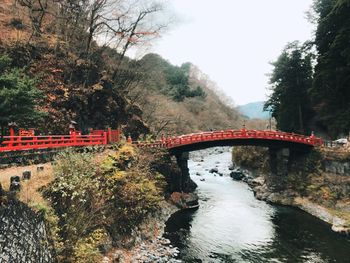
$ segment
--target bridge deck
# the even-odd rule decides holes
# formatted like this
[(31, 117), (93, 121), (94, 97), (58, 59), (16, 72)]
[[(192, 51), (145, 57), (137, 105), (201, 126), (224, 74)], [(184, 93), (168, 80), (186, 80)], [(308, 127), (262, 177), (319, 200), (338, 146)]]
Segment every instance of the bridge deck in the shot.
[(279, 131), (261, 130), (247, 130), (244, 129), (240, 130), (234, 130), (218, 131), (206, 132), (194, 133), (186, 135), (164, 138), (161, 139), (154, 142), (136, 142), (138, 147), (154, 147), (161, 148), (174, 149), (188, 145), (190, 145), (207, 142), (239, 140), (242, 145), (248, 144), (253, 141), (255, 142), (264, 141), (266, 145), (266, 141), (276, 141), (287, 142), (290, 144), (311, 146), (315, 146), (322, 145), (323, 143), (322, 139), (314, 136), (306, 136), (292, 133), (288, 133)]

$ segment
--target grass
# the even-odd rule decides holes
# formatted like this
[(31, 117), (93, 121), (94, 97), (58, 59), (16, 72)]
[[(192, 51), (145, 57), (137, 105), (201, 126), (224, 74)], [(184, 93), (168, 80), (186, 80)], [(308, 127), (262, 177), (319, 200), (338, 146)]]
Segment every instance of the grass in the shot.
[(7, 191), (9, 190), (10, 182), (10, 177), (17, 175), (21, 177), (24, 171), (31, 171), (31, 179), (24, 181), (21, 178), (21, 190), (18, 194), (18, 199), (23, 202), (33, 207), (37, 204), (45, 202), (45, 201), (41, 194), (39, 190), (40, 189), (48, 184), (52, 181), (54, 177), (51, 163), (47, 163), (42, 165), (45, 169), (42, 171), (37, 171), (38, 165), (34, 165), (19, 167), (12, 167), (0, 170), (0, 182), (4, 190)]

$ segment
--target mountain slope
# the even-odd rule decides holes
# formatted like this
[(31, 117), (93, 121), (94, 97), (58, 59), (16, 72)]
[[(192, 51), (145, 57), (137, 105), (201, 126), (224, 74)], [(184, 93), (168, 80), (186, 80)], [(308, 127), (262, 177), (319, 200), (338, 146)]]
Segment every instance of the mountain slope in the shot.
[(251, 119), (268, 119), (269, 117), (269, 112), (265, 111), (263, 111), (264, 102), (262, 101), (257, 101), (259, 102), (254, 102), (243, 105), (238, 106), (237, 109), (239, 112), (248, 117)]
[[(88, 53), (81, 50), (81, 43), (87, 39), (86, 30), (78, 28), (72, 31), (68, 36), (64, 35), (65, 30), (52, 31), (58, 27), (66, 30), (64, 17), (57, 21), (49, 17), (55, 12), (50, 12), (45, 18), (40, 29), (40, 34), (31, 36), (31, 26), (28, 9), (20, 5), (14, 5), (9, 0), (0, 6), (0, 35), (5, 37), (0, 37), (0, 55), (6, 54), (12, 61), (12, 67), (23, 69), (28, 76), (36, 79), (36, 87), (44, 93), (38, 107), (47, 113), (43, 119), (39, 122), (25, 124), (24, 126), (32, 127), (44, 134), (50, 133), (57, 134), (67, 133), (70, 121), (77, 121), (77, 128), (83, 132), (87, 132), (89, 128), (104, 129), (108, 127), (122, 129), (125, 135), (131, 135), (134, 140), (149, 133), (158, 136), (162, 134), (179, 134), (218, 129), (237, 128), (241, 126), (242, 115), (235, 110), (224, 95), (220, 93), (211, 80), (191, 63), (185, 63), (180, 66), (175, 66), (156, 54), (148, 54), (140, 60), (134, 60), (120, 54), (117, 50), (107, 46), (99, 46), (97, 42), (92, 42)], [(57, 10), (59, 4), (52, 4), (49, 8)], [(71, 43), (63, 39), (67, 37), (71, 37)]]

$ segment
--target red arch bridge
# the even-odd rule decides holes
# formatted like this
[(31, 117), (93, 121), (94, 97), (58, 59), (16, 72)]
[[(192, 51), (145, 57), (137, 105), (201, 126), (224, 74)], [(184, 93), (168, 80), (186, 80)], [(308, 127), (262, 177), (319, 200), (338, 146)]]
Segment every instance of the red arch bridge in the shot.
[[(129, 137), (127, 142), (132, 143), (138, 147), (164, 148), (174, 153), (178, 152), (191, 151), (210, 147), (219, 146), (250, 145), (280, 148), (294, 148), (307, 149), (316, 146), (321, 146), (323, 143), (322, 139), (314, 136), (315, 135), (307, 136), (279, 131), (261, 130), (250, 130), (242, 129), (240, 130), (235, 130), (215, 131), (194, 133), (185, 135), (168, 137), (163, 137), (159, 140), (152, 141), (148, 142), (134, 141)], [(120, 141), (120, 131), (108, 129), (107, 131), (99, 130), (91, 130), (88, 135), (81, 135), (81, 133), (75, 131), (68, 135), (59, 135), (35, 136), (34, 133), (23, 132), (16, 136), (13, 132), (10, 136), (5, 136), (0, 146), (0, 152), (17, 151), (39, 149), (82, 146), (104, 145), (114, 143)]]

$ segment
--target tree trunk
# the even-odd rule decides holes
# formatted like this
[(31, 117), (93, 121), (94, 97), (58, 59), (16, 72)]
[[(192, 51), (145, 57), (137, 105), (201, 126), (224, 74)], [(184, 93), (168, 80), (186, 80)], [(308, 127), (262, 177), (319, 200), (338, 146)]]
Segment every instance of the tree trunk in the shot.
[(4, 130), (5, 130), (3, 125), (1, 125), (1, 131), (0, 142), (0, 146), (2, 144), (4, 135)]
[(303, 121), (302, 113), (301, 104), (299, 103), (298, 107), (299, 123), (299, 127), (301, 134), (304, 134), (305, 130), (304, 132)]

